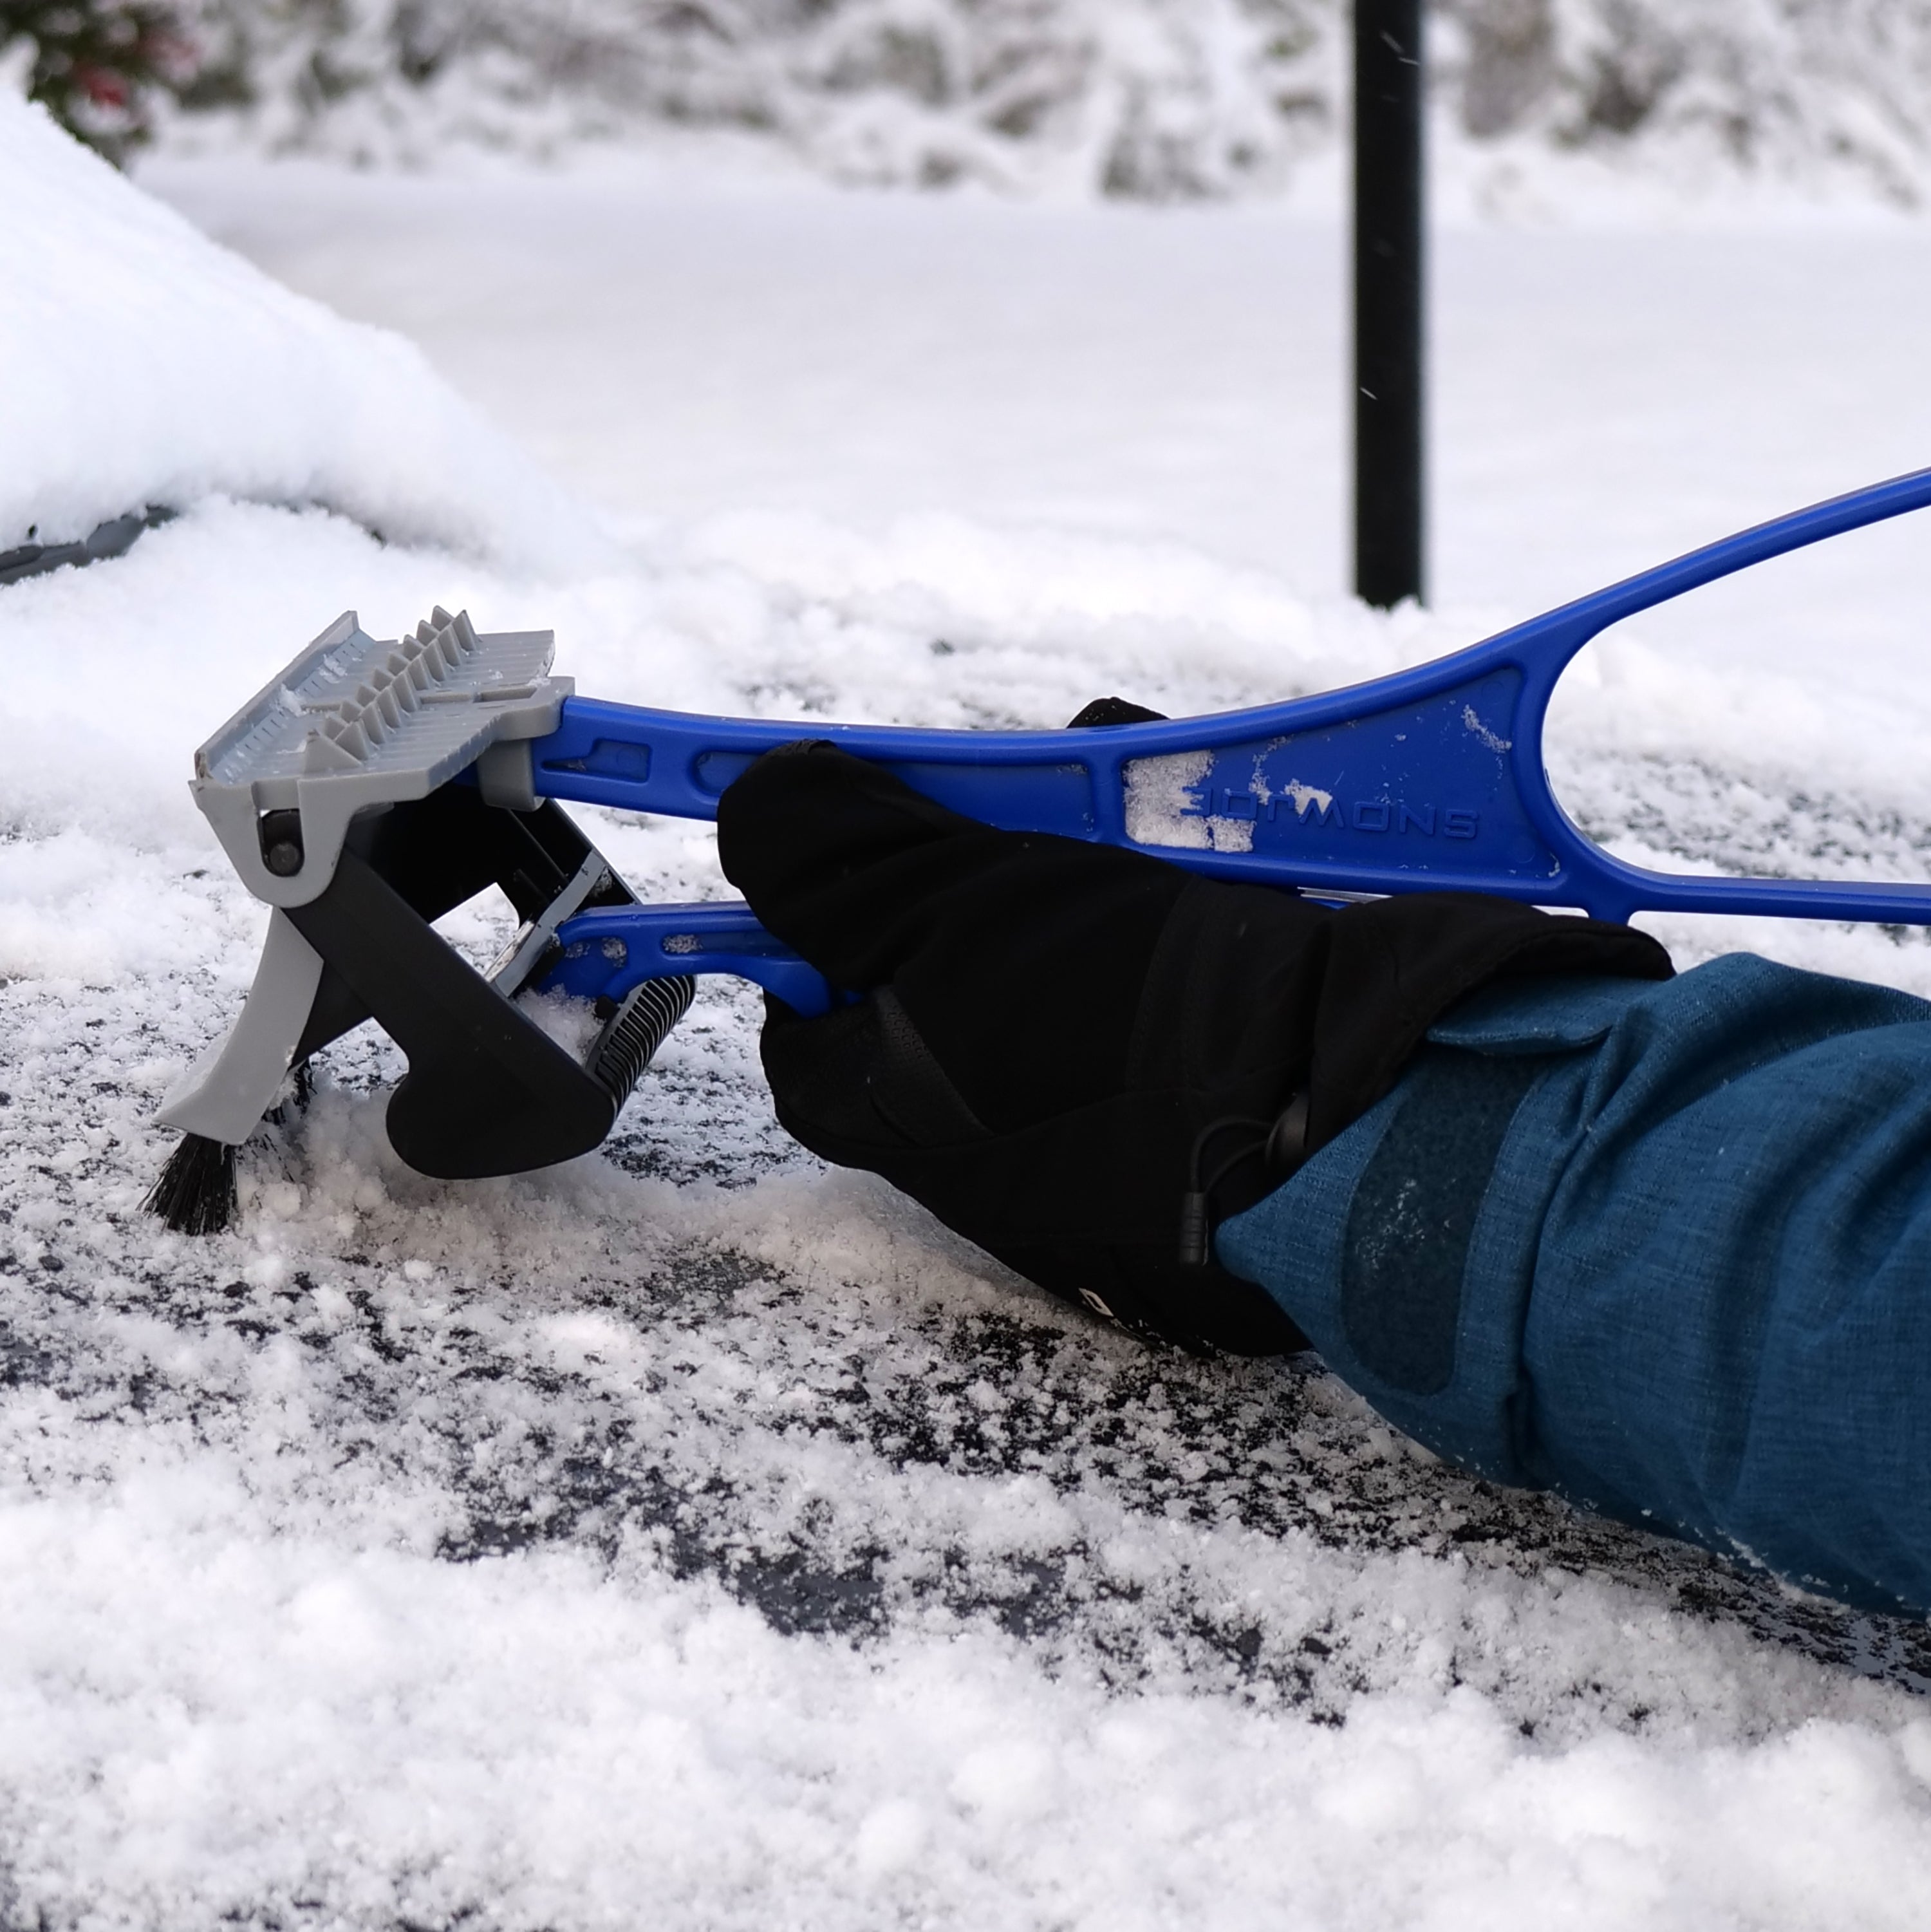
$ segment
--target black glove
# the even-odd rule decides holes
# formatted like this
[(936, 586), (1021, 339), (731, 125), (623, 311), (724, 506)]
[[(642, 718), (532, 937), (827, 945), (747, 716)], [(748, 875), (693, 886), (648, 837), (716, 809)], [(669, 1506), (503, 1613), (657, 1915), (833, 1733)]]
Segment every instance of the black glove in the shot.
[[(1576, 971), (1660, 979), (1672, 970), (1660, 945), (1626, 927), (1546, 915), (1509, 901), (1462, 893), (1405, 896), (1335, 910), (1283, 890), (1208, 881), (1138, 850), (988, 827), (925, 800), (883, 770), (820, 741), (786, 747), (761, 758), (724, 794), (718, 813), (721, 863), (763, 926), (860, 1001), (811, 1021), (769, 998), (762, 1054), (781, 1124), (827, 1161), (877, 1172), (1021, 1275), (1147, 1335), (1247, 1354), (1293, 1352), (1306, 1343), (1265, 1292), (1213, 1264), (1183, 1266), (1179, 1250), (1184, 1197), (1206, 1190), (1216, 1218), (1250, 1205), (1387, 1091), (1430, 1025), (1456, 1000), (1498, 974)], [(1110, 723), (1150, 714), (1108, 700), (1074, 722)]]

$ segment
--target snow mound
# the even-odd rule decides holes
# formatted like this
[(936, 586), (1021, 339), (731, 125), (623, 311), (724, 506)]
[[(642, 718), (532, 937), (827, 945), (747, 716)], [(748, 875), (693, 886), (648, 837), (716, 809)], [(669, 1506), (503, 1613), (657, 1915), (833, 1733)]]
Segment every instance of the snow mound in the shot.
[(178, 509), (212, 495), (332, 508), (391, 539), (443, 546), (521, 568), (577, 568), (606, 554), (594, 523), (435, 374), (417, 349), (397, 335), (341, 320), (317, 302), (292, 294), (202, 236), (55, 128), (43, 111), (0, 92), (0, 178), (9, 184), (5, 243), (0, 257), (0, 550), (35, 535), (41, 542), (73, 540), (100, 522), (150, 504)]

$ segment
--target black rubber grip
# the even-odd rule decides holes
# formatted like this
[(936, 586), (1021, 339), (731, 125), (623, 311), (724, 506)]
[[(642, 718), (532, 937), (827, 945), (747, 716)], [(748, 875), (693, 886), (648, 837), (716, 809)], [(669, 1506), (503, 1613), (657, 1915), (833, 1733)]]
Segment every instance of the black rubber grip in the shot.
[(616, 1108), (619, 1110), (665, 1038), (692, 1004), (697, 986), (694, 977), (681, 976), (644, 981), (632, 989), (594, 1046), (587, 1071), (611, 1096)]

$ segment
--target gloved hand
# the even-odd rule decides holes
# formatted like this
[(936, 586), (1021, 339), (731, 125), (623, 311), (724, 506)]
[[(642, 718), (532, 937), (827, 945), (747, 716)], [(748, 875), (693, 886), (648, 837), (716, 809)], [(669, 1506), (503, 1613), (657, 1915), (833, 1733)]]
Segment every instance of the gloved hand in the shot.
[[(769, 998), (762, 1054), (781, 1124), (826, 1160), (877, 1172), (1021, 1275), (1147, 1336), (1247, 1354), (1292, 1352), (1304, 1341), (1265, 1292), (1213, 1264), (1183, 1265), (1179, 1251), (1184, 1196), (1204, 1190), (1216, 1220), (1254, 1203), (1387, 1090), (1429, 1028), (1453, 1002), (1501, 973), (1589, 972), (1660, 979), (1672, 970), (1658, 944), (1627, 928), (1546, 915), (1508, 901), (1462, 893), (1407, 896), (1336, 909), (1285, 890), (1207, 880), (1142, 852), (1051, 836), (998, 831), (927, 800), (885, 771), (820, 741), (786, 747), (761, 758), (723, 794), (718, 814), (722, 866), (764, 926), (859, 1001), (811, 1021)], [(1105, 700), (1075, 723), (1154, 715)]]

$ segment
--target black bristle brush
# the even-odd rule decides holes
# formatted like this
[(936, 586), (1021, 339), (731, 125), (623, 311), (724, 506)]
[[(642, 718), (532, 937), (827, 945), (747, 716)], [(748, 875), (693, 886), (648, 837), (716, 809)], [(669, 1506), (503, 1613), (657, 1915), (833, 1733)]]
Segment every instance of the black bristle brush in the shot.
[(222, 1232), (234, 1221), (238, 1212), (235, 1147), (190, 1132), (184, 1135), (142, 1204), (174, 1232), (199, 1237)]
[[(190, 1132), (184, 1134), (142, 1204), (146, 1210), (159, 1216), (172, 1231), (199, 1237), (223, 1232), (239, 1215), (236, 1181), (236, 1148)], [(314, 1093), (311, 1062), (305, 1057), (292, 1067), (290, 1096), (271, 1116), (277, 1125), (286, 1125), (289, 1114), (304, 1110)]]

